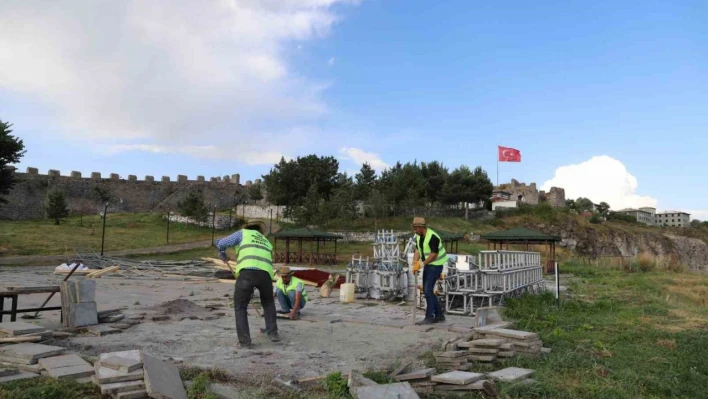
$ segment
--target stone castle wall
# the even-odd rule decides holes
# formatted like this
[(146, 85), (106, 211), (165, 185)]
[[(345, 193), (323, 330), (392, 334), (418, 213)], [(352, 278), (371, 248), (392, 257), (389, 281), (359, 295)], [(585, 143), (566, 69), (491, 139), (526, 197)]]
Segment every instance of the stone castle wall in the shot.
[(26, 173), (15, 173), (17, 183), (6, 197), (8, 203), (0, 206), (0, 219), (24, 220), (29, 219), (40, 219), (45, 217), (43, 208), (48, 192), (55, 189), (65, 193), (70, 210), (75, 214), (95, 214), (103, 209), (96, 192), (101, 191), (110, 195), (109, 212), (143, 212), (175, 210), (177, 202), (183, 199), (191, 189), (201, 190), (206, 204), (216, 205), (217, 209), (227, 209), (234, 204), (236, 199), (246, 194), (244, 186), (240, 186), (240, 176), (236, 174), (222, 177), (213, 177), (207, 181), (203, 176), (198, 176), (196, 180), (190, 180), (184, 175), (178, 175), (177, 181), (172, 181), (169, 176), (163, 176), (158, 181), (151, 175), (139, 181), (136, 175), (130, 175), (125, 180), (117, 174), (110, 174), (108, 178), (102, 177), (100, 173), (95, 172), (84, 178), (80, 172), (71, 172), (70, 176), (61, 176), (59, 171), (51, 170), (45, 175), (39, 174), (36, 168), (27, 168)]
[(565, 192), (563, 188), (556, 187), (552, 187), (547, 194), (544, 190), (539, 192), (535, 183), (531, 183), (528, 185), (524, 183), (520, 183), (516, 180), (512, 178), (511, 183), (502, 184), (495, 188), (496, 189), (505, 191), (511, 194), (511, 200), (518, 200), (520, 195), (522, 198), (522, 202), (531, 205), (536, 205), (544, 201), (549, 203), (554, 207), (565, 207)]

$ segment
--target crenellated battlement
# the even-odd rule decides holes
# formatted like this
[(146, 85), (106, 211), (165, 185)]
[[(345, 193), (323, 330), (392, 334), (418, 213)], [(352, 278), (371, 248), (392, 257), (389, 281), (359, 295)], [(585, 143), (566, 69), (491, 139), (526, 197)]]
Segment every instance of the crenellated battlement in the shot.
[(24, 173), (15, 170), (16, 183), (7, 196), (8, 203), (0, 208), (0, 219), (39, 219), (44, 217), (44, 203), (50, 191), (57, 190), (65, 194), (70, 209), (73, 214), (88, 214), (99, 211), (105, 202), (109, 203), (109, 212), (162, 212), (176, 209), (177, 204), (182, 200), (194, 189), (201, 191), (205, 204), (222, 209), (228, 209), (248, 197), (248, 189), (252, 183), (248, 181), (242, 186), (239, 174), (234, 174), (208, 178), (197, 176), (195, 180), (186, 175), (168, 176), (156, 176), (146, 175), (141, 179), (136, 175), (122, 176), (116, 172), (104, 176), (99, 172), (92, 172), (86, 175), (79, 171), (72, 171), (67, 175), (62, 175), (60, 171), (52, 169), (42, 175), (37, 168), (28, 167)]
[[(141, 180), (135, 175), (129, 175), (125, 178), (116, 173), (110, 173), (107, 177), (103, 177), (100, 172), (91, 172), (87, 177), (83, 177), (82, 172), (78, 171), (73, 171), (67, 176), (62, 176), (59, 170), (49, 169), (46, 175), (39, 173), (39, 169), (32, 167), (27, 167), (24, 173), (15, 170), (15, 174), (18, 179), (26, 178), (31, 179), (53, 178), (82, 179), (97, 181), (120, 181), (136, 183), (142, 182), (151, 183), (156, 183), (155, 176), (147, 175)], [(162, 176), (158, 183), (207, 183), (207, 180), (204, 176), (196, 176), (196, 180), (191, 180), (185, 175), (178, 175), (174, 182), (170, 176)], [(240, 185), (240, 174), (233, 174), (224, 176), (212, 177), (208, 180), (208, 183), (235, 184)], [(250, 185), (252, 181), (248, 180), (245, 185)], [(261, 181), (257, 178), (256, 183)]]

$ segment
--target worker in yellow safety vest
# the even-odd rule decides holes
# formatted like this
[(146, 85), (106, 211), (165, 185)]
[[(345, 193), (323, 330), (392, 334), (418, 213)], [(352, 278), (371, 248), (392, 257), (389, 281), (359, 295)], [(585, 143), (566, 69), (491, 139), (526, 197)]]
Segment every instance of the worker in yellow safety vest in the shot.
[(426, 311), (425, 318), (416, 324), (421, 325), (437, 323), (446, 321), (443, 313), (442, 306), (434, 291), (436, 283), (442, 274), (443, 267), (448, 261), (448, 257), (439, 234), (427, 226), (425, 219), (421, 217), (415, 217), (412, 226), (416, 236), (416, 251), (414, 252), (413, 267), (413, 273), (419, 273), (422, 261), (423, 267), (423, 291), (426, 302)]
[(274, 274), (272, 259), (273, 246), (265, 235), (266, 227), (265, 223), (260, 221), (246, 223), (242, 229), (224, 238), (217, 240), (215, 244), (219, 253), (219, 258), (228, 264), (227, 247), (234, 247), (237, 265), (233, 272), (236, 277), (234, 292), (234, 305), (236, 329), (240, 347), (248, 348), (252, 346), (247, 315), (247, 309), (255, 287), (258, 289), (265, 318), (265, 331), (272, 342), (280, 341), (277, 324), (275, 303), (272, 293), (272, 285)]
[(308, 295), (303, 281), (298, 278), (293, 276), (294, 273), (288, 266), (279, 268), (278, 273), (281, 278), (276, 282), (276, 296), (280, 305), (281, 310), (279, 312), (283, 314), (288, 314), (290, 319), (295, 320), (300, 317), (300, 310), (304, 308), (308, 300)]

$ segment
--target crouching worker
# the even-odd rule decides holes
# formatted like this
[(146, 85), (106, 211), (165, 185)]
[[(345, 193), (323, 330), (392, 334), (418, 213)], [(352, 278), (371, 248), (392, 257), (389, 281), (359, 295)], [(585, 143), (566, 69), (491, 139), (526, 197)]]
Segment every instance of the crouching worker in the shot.
[(304, 282), (293, 275), (293, 273), (288, 266), (279, 268), (278, 274), (282, 277), (276, 282), (276, 295), (281, 308), (280, 313), (284, 314), (288, 314), (290, 319), (295, 320), (299, 318), (300, 314), (300, 310), (304, 308), (308, 300), (308, 297)]

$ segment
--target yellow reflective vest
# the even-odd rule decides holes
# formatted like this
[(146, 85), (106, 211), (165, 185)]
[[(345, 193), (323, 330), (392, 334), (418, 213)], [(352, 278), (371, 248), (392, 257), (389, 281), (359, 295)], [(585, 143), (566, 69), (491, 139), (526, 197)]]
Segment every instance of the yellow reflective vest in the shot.
[(416, 239), (417, 249), (419, 251), (420, 259), (421, 263), (426, 259), (431, 252), (430, 241), (433, 236), (437, 237), (439, 241), (438, 254), (437, 258), (432, 262), (428, 265), (435, 266), (444, 266), (448, 261), (448, 257), (441, 238), (436, 232), (429, 228), (427, 228), (426, 236), (422, 238), (423, 240), (421, 245), (421, 236), (416, 235)]
[(236, 278), (243, 268), (255, 268), (268, 272), (272, 280), (274, 273), (272, 259), (272, 255), (273, 247), (269, 240), (258, 231), (242, 229), (242, 239), (240, 245), (235, 246), (235, 250), (237, 255), (237, 265), (234, 271)]
[(302, 296), (306, 302), (308, 301), (308, 297), (304, 282), (301, 280), (291, 275), (290, 281), (287, 287), (285, 285), (282, 278), (277, 281), (276, 286), (277, 289), (283, 291), (286, 296), (290, 292), (295, 291), (298, 284), (302, 284), (303, 288), (302, 292)]

